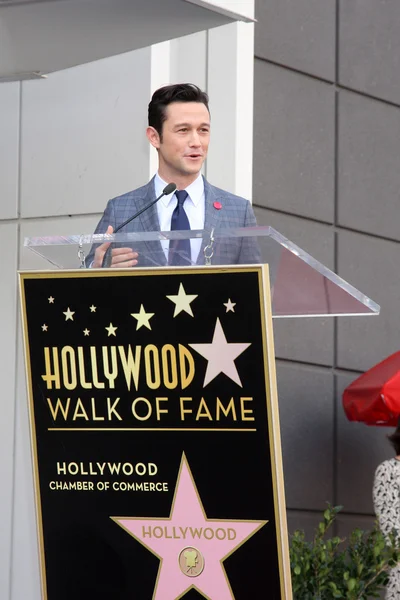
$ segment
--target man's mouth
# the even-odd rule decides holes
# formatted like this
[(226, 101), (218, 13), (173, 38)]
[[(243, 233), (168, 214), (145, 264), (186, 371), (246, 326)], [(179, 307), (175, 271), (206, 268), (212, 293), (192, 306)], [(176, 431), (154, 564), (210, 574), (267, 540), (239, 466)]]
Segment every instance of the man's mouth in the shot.
[(194, 159), (198, 159), (202, 157), (202, 154), (198, 153), (192, 153), (184, 156), (187, 158)]

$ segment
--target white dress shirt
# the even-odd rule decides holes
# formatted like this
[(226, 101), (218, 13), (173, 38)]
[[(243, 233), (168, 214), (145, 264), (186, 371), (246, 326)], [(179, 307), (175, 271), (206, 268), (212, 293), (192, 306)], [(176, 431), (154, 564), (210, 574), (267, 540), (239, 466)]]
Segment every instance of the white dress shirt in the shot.
[[(188, 218), (191, 230), (200, 230), (204, 228), (205, 212), (205, 203), (204, 182), (201, 173), (197, 179), (186, 188), (188, 195), (184, 203), (184, 209)], [(174, 193), (167, 196), (163, 196), (157, 203), (157, 213), (161, 231), (171, 231), (171, 220), (173, 212), (177, 204), (177, 197)], [(192, 264), (196, 263), (201, 247), (202, 239), (190, 239), (191, 253)], [(154, 182), (156, 197), (160, 196), (167, 183), (156, 173)], [(169, 240), (161, 241), (164, 252), (168, 260)]]

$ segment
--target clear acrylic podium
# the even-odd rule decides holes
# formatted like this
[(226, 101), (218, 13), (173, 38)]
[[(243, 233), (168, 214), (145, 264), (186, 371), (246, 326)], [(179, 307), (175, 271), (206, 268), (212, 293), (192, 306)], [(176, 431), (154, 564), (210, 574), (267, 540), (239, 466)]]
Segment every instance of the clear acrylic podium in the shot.
[[(292, 595), (273, 336), (273, 318), (379, 314), (379, 306), (269, 226), (208, 231), (147, 232), (126, 234), (57, 236), (25, 239), (25, 247), (46, 258), (52, 269), (20, 273), (23, 324), (30, 406), (32, 447), (43, 592), (43, 600), (71, 600), (80, 589), (97, 599), (108, 588), (108, 598), (122, 598), (116, 587), (120, 581), (137, 598), (181, 598), (194, 587), (207, 598), (254, 598), (263, 589), (277, 600), (292, 600)], [(138, 252), (140, 266), (127, 269), (92, 269), (95, 246), (106, 242), (116, 247), (131, 247)], [(134, 470), (134, 464), (153, 466), (161, 479), (143, 479)], [(184, 564), (185, 551), (202, 565), (192, 581)], [(180, 254), (177, 240), (190, 239), (193, 263)], [(168, 577), (183, 586), (171, 594), (170, 583), (158, 590), (168, 564)], [(232, 554), (220, 550), (228, 526), (234, 545)], [(172, 253), (179, 255), (183, 266), (170, 266)], [(123, 473), (113, 470), (104, 475), (106, 465), (122, 465)], [(157, 546), (160, 535), (166, 544), (160, 552)], [(204, 540), (195, 538), (204, 526)], [(106, 561), (107, 569), (98, 568)]]
[(274, 318), (358, 315), (379, 315), (380, 306), (271, 227), (262, 227), (222, 229), (211, 232), (201, 230), (162, 232), (123, 233), (99, 235), (83, 235), (36, 237), (26, 238), (24, 242), (25, 247), (45, 258), (54, 267), (61, 269), (77, 269), (90, 267), (90, 249), (105, 242), (111, 242), (117, 247), (133, 247), (139, 254), (139, 267), (168, 267), (169, 245), (180, 239), (189, 239), (197, 243), (198, 256), (195, 263), (188, 262), (187, 266), (211, 265), (216, 266), (238, 264), (268, 263), (269, 267), (272, 296), (272, 314)]

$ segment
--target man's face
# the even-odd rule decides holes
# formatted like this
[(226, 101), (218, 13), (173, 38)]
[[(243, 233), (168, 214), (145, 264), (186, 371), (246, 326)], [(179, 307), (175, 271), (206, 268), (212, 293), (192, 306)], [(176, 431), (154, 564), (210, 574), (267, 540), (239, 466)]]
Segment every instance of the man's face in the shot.
[(152, 144), (158, 149), (160, 174), (171, 181), (175, 177), (185, 177), (198, 174), (207, 155), (210, 136), (210, 116), (205, 104), (196, 102), (177, 102), (166, 106), (166, 119), (163, 124), (161, 141), (154, 129), (153, 139), (149, 138)]

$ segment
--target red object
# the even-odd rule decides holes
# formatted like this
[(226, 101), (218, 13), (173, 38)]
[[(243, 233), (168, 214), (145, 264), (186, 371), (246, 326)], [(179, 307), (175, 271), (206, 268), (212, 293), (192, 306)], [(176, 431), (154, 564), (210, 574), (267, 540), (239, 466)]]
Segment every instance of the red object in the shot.
[(218, 210), (221, 210), (222, 209), (222, 205), (221, 203), (216, 201), (216, 202), (213, 203), (214, 208)]
[(351, 421), (360, 421), (369, 425), (388, 426), (397, 427), (400, 414), (400, 351), (390, 356), (364, 373), (348, 386), (343, 393), (343, 405), (347, 418)]

